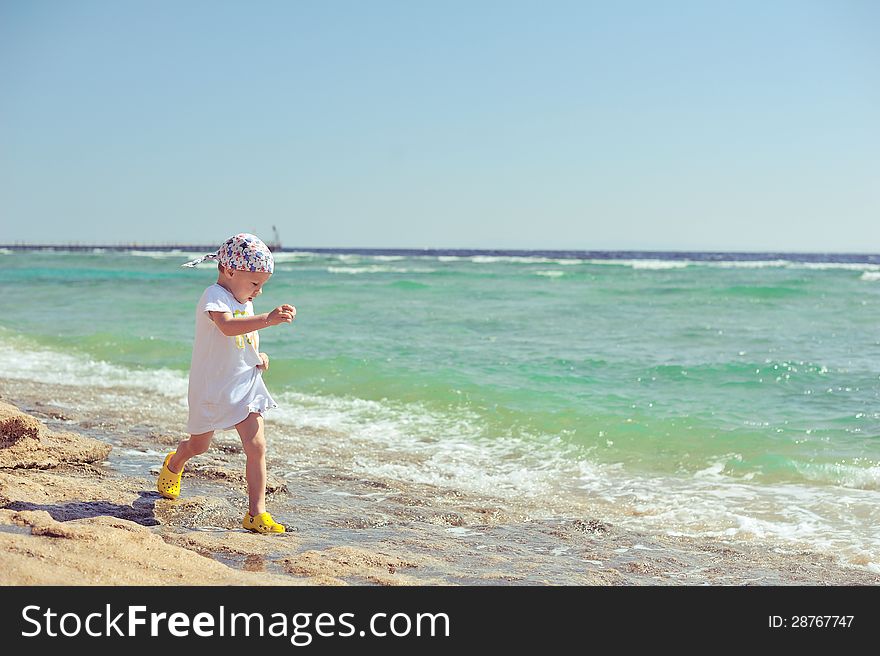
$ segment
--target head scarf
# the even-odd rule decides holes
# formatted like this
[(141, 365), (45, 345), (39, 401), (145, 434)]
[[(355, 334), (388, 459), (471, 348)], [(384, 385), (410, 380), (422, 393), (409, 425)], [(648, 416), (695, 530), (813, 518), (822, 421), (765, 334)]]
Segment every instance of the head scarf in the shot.
[(273, 273), (274, 269), (274, 257), (266, 244), (253, 234), (245, 233), (240, 233), (226, 240), (216, 252), (197, 258), (180, 266), (185, 267), (194, 267), (202, 261), (211, 260), (218, 260), (225, 268), (243, 271)]

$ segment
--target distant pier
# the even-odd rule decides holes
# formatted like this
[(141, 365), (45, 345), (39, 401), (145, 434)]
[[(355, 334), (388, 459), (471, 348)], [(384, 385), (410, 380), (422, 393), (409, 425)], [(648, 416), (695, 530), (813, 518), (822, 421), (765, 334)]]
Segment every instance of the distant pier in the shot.
[[(218, 244), (201, 245), (197, 244), (167, 244), (145, 243), (86, 244), (76, 242), (68, 243), (40, 243), (15, 242), (11, 244), (0, 244), (0, 249), (7, 249), (13, 251), (69, 251), (73, 252), (114, 251), (177, 251), (207, 253), (218, 251)], [(383, 255), (402, 255), (451, 254), (464, 252), (477, 254), (493, 252), (475, 249), (471, 250), (452, 249), (372, 248), (316, 247), (283, 247), (278, 244), (266, 243), (272, 252), (296, 252)], [(530, 251), (520, 251), (524, 254)]]
[(129, 243), (105, 244), (59, 243), (36, 244), (23, 242), (18, 242), (11, 244), (0, 244), (0, 248), (4, 249), (24, 251), (41, 250), (78, 251), (110, 250), (117, 251), (143, 250), (150, 251), (180, 250), (184, 251), (201, 250), (208, 252), (217, 250), (217, 245), (167, 244), (157, 244)]

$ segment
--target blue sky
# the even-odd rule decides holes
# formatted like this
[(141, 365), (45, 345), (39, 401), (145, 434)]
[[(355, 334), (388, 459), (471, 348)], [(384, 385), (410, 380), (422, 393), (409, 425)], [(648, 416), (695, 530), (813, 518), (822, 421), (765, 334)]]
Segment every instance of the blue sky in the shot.
[(0, 1), (0, 241), (152, 242), (218, 243), (237, 231), (253, 231), (268, 239), (277, 224), (285, 246), (845, 251), (880, 252), (880, 3), (868, 1), (650, 2), (491, 1), (245, 2)]

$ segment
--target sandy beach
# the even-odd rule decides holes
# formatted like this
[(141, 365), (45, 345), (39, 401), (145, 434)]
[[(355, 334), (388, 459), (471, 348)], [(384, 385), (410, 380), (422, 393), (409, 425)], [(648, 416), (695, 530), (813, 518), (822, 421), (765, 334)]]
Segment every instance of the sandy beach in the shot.
[(536, 508), (533, 501), (516, 501), (355, 474), (328, 430), (301, 435), (302, 462), (294, 472), (274, 461), (269, 446), (269, 507), (290, 532), (279, 536), (252, 535), (238, 526), (246, 505), (243, 457), (235, 432), (221, 433), (208, 453), (190, 463), (183, 479), (183, 496), (172, 502), (156, 494), (154, 480), (163, 456), (182, 435), (167, 430), (168, 405), (151, 393), (130, 389), (130, 407), (117, 407), (98, 416), (76, 408), (84, 388), (0, 380), (0, 583), (6, 585), (103, 584), (174, 585), (594, 585), (876, 585), (880, 576), (862, 567), (839, 564), (829, 555), (777, 548), (766, 544), (642, 534), (621, 528), (587, 509)]

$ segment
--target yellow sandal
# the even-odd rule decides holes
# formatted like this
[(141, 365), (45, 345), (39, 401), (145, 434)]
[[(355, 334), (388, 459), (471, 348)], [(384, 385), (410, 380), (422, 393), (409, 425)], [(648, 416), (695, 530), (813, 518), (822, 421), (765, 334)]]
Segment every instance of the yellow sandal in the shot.
[(160, 495), (165, 498), (170, 499), (177, 499), (180, 493), (180, 485), (183, 469), (179, 473), (175, 473), (168, 469), (168, 463), (172, 457), (176, 452), (172, 451), (165, 458), (157, 483), (157, 488)]
[(246, 514), (243, 520), (242, 524), (244, 528), (257, 533), (285, 533), (285, 528), (282, 524), (276, 523), (268, 512), (264, 512), (253, 516)]

